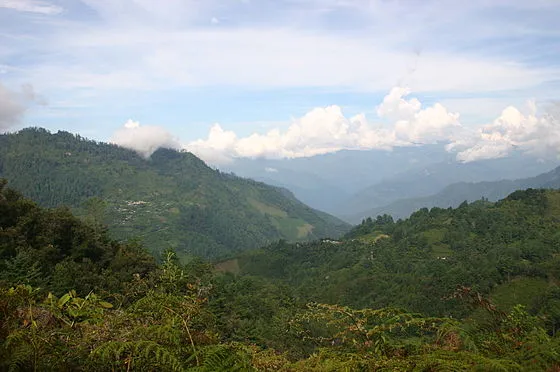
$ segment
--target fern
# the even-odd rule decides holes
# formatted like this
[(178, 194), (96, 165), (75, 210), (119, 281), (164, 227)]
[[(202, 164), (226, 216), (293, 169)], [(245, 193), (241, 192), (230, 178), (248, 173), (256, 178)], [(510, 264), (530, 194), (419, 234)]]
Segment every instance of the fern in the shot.
[(519, 361), (523, 365), (526, 370), (551, 370), (560, 363), (560, 340), (557, 338), (550, 339), (547, 335), (537, 334), (539, 333), (533, 335), (528, 341), (524, 343), (514, 355), (515, 359)]
[(181, 330), (172, 324), (168, 324), (164, 325), (154, 325), (146, 327), (138, 327), (133, 330), (133, 339), (141, 339), (153, 341), (159, 344), (163, 344), (173, 346), (180, 346), (183, 339)]
[(8, 355), (8, 359), (4, 361), (9, 371), (14, 371), (25, 370), (33, 367), (36, 352), (34, 347), (28, 340), (29, 329), (17, 329), (10, 333), (6, 339), (4, 345), (3, 345), (6, 350)]
[(192, 369), (192, 371), (203, 372), (249, 371), (256, 370), (252, 367), (249, 355), (242, 349), (231, 344), (226, 345), (221, 344), (205, 347), (199, 352), (199, 356), (202, 361), (201, 366)]
[[(436, 344), (440, 345), (444, 348), (458, 350), (463, 350), (476, 353), (480, 350), (477, 345), (475, 336), (472, 331), (466, 329), (463, 325), (456, 322), (446, 321), (438, 328), (437, 335)], [(452, 345), (455, 344), (460, 343), (457, 345)], [(454, 340), (456, 338), (459, 340)]]
[(105, 367), (118, 368), (130, 370), (140, 370), (183, 371), (184, 369), (179, 359), (167, 348), (152, 341), (111, 341), (103, 344), (92, 351), (90, 357), (95, 360), (103, 363)]
[(440, 371), (444, 372), (467, 371), (502, 372), (517, 371), (521, 370), (521, 366), (514, 361), (503, 359), (494, 359), (485, 357), (479, 354), (464, 352), (452, 352), (439, 349), (433, 352), (411, 358), (415, 363), (414, 371)]
[[(31, 369), (33, 365), (34, 355), (34, 349), (29, 345), (25, 344), (13, 349), (9, 353), (9, 359), (4, 362), (7, 362), (5, 366), (6, 366), (10, 372), (15, 371), (22, 371), (26, 370)], [(0, 366), (4, 364), (3, 362)]]

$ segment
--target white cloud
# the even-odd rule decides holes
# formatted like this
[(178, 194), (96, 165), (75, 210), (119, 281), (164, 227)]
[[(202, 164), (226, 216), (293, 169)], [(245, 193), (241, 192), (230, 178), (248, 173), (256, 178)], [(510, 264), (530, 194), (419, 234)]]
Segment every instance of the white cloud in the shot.
[[(149, 32), (130, 30), (122, 35), (126, 38), (124, 46), (113, 31), (100, 30), (80, 32), (80, 39), (64, 40), (61, 46), (72, 59), (78, 58), (90, 73), (85, 73), (85, 81), (93, 87), (98, 87), (98, 81), (114, 82), (108, 88), (121, 89), (128, 86), (120, 81), (136, 81), (150, 89), (155, 86), (161, 88), (170, 84), (182, 86), (213, 86), (217, 85), (258, 88), (267, 87), (334, 87), (362, 91), (388, 89), (396, 84), (407, 69), (406, 64), (412, 57), (406, 52), (396, 52), (365, 37), (351, 39), (329, 35), (315, 35), (300, 31), (280, 30), (237, 29), (229, 30), (170, 32), (159, 31)], [(422, 57), (423, 61), (410, 79), (409, 85), (416, 91), (489, 91), (498, 89), (518, 89), (538, 84), (558, 75), (558, 71), (532, 71), (521, 65), (515, 65), (469, 56), (456, 56), (437, 53), (425, 53)], [(95, 48), (105, 63), (112, 62), (114, 69), (110, 76), (92, 65), (92, 61), (83, 59), (92, 57), (90, 47)], [(127, 64), (120, 66), (121, 61), (130, 61), (133, 69)], [(58, 73), (67, 75), (61, 68)]]
[(390, 148), (394, 146), (404, 146), (419, 143), (430, 143), (449, 138), (453, 131), (461, 129), (458, 119), (458, 114), (449, 113), (442, 105), (438, 104), (424, 109), (416, 98), (406, 99), (410, 91), (402, 88), (394, 88), (385, 98), (377, 110), (379, 114), (394, 119), (393, 127), (387, 127), (370, 123), (364, 114), (348, 118), (344, 115), (341, 107), (335, 105), (322, 108), (315, 108), (295, 121), (283, 132), (278, 129), (271, 130), (264, 134), (255, 133), (240, 139), (234, 132), (225, 130), (217, 123), (211, 129), (207, 139), (190, 142), (186, 148), (210, 163), (216, 164), (237, 157), (252, 157), (287, 158), (305, 157), (333, 152), (343, 149), (359, 149)]
[[(89, 24), (66, 22), (41, 38), (41, 42), (18, 43), (17, 48), (25, 48), (26, 53), (44, 56), (40, 64), (28, 66), (25, 73), (31, 75), (30, 79), (56, 89), (90, 88), (101, 91), (166, 89), (189, 86), (232, 86), (242, 88), (328, 87), (350, 91), (381, 91), (405, 83), (415, 91), (484, 92), (499, 90), (527, 89), (560, 76), (559, 68), (533, 67), (502, 58), (463, 51), (448, 52), (436, 49), (413, 54), (414, 48), (401, 48), (385, 39), (386, 29), (382, 38), (375, 31), (349, 35), (272, 25), (264, 27), (246, 26), (233, 28), (211, 27), (165, 27), (160, 24), (142, 23), (144, 16), (136, 15), (132, 25), (125, 19), (114, 19), (107, 15), (108, 21), (100, 27), (93, 27)], [(119, 1), (92, 1), (102, 14), (122, 14), (122, 8), (127, 10), (125, 14), (134, 14), (138, 4)], [(174, 15), (189, 13), (190, 8), (165, 13), (161, 16), (155, 11), (153, 17), (173, 23)], [(141, 13), (152, 14), (147, 6)], [(414, 69), (410, 69), (411, 61), (416, 61)], [(99, 7), (99, 3), (107, 3), (106, 7)]]
[(525, 102), (527, 98), (523, 97), (510, 96), (508, 97), (470, 97), (451, 98), (442, 97), (442, 99), (438, 102), (448, 109), (448, 110), (461, 113), (461, 121), (463, 125), (467, 125), (471, 124), (475, 125), (486, 122), (490, 119), (495, 118), (506, 107), (511, 105), (521, 107)]
[(375, 124), (362, 114), (347, 118), (337, 105), (314, 109), (292, 123), (285, 131), (273, 129), (264, 134), (255, 133), (241, 139), (232, 131), (224, 130), (218, 123), (212, 127), (207, 139), (188, 143), (186, 148), (213, 165), (228, 162), (237, 157), (297, 158), (329, 153), (344, 149), (389, 149), (393, 147), (444, 142), (448, 151), (457, 152), (457, 160), (467, 162), (508, 156), (515, 148), (536, 157), (547, 158), (560, 155), (560, 105), (552, 106), (545, 115), (537, 115), (537, 106), (533, 103), (528, 104), (528, 113), (524, 113), (512, 106), (506, 108), (492, 124), (482, 126), (476, 130), (469, 130), (460, 124), (458, 113), (451, 113), (440, 103), (424, 108), (418, 98), (407, 98), (410, 94), (409, 88), (395, 87), (386, 95), (376, 111), (379, 117), (390, 120), (390, 125)]
[(35, 13), (47, 15), (53, 15), (61, 13), (64, 9), (58, 6), (46, 1), (34, 0), (0, 0), (0, 8), (5, 8), (23, 12)]
[[(247, 91), (262, 90), (267, 98), (285, 90), (304, 88), (301, 102), (325, 90), (339, 94), (386, 91), (396, 85), (408, 85), (416, 92), (436, 92), (440, 98), (469, 96), (486, 97), (496, 90), (509, 91), (522, 97), (550, 94), (537, 87), (547, 82), (560, 79), (560, 68), (557, 63), (533, 65), (527, 57), (544, 60), (541, 55), (555, 49), (525, 42), (527, 35), (546, 35), (548, 40), (558, 39), (558, 30), (546, 22), (556, 8), (540, 11), (533, 17), (522, 17), (513, 25), (504, 17), (478, 17), (479, 13), (496, 8), (480, 0), (460, 3), (429, 0), (421, 4), (413, 2), (345, 0), (297, 0), (253, 2), (206, 0), (87, 0), (75, 1), (0, 0), (1, 6), (52, 14), (62, 11), (56, 4), (67, 4), (70, 10), (47, 22), (43, 18), (17, 14), (0, 29), (0, 63), (18, 68), (8, 69), (3, 79), (13, 84), (31, 81), (42, 91), (70, 103), (63, 111), (75, 111), (69, 106), (113, 104), (117, 95), (122, 107), (172, 100), (179, 94), (201, 88)], [(403, 141), (423, 136), (405, 123), (398, 134)], [(494, 41), (504, 38), (524, 40), (523, 45), (515, 45), (513, 53)], [(364, 130), (360, 142), (379, 142), (379, 134)], [(507, 3), (517, 11), (522, 1), (513, 0)], [(80, 98), (86, 91), (96, 98), (88, 101)], [(232, 112), (232, 121), (243, 121), (238, 112)], [(449, 111), (465, 111), (441, 102)], [(176, 117), (182, 116), (186, 110), (176, 107)], [(116, 115), (131, 113), (125, 107)], [(453, 27), (460, 19), (462, 27)], [(84, 12), (83, 3), (90, 8)], [(219, 28), (212, 24), (221, 21)]]
[(0, 133), (6, 131), (11, 127), (20, 123), (20, 122), (28, 108), (34, 103), (43, 105), (46, 104), (45, 100), (40, 96), (35, 93), (33, 86), (29, 84), (25, 84), (20, 87), (20, 91), (13, 91), (5, 87), (0, 81)]
[(148, 157), (159, 148), (165, 148), (180, 149), (180, 144), (172, 135), (163, 128), (159, 126), (146, 126), (142, 125), (138, 122), (128, 120), (122, 127), (114, 133), (110, 140), (110, 142), (126, 148), (134, 150), (143, 156)]
[(421, 109), (421, 104), (418, 99), (414, 98), (407, 101), (404, 97), (410, 94), (410, 89), (402, 87), (394, 87), (389, 94), (385, 96), (382, 103), (378, 106), (377, 111), (378, 116), (382, 117), (386, 117), (392, 120), (408, 119)]
[(516, 149), (535, 156), (544, 158), (560, 156), (560, 123), (557, 106), (549, 107), (549, 111), (544, 115), (537, 115), (537, 108), (534, 103), (530, 103), (528, 113), (524, 114), (516, 108), (511, 106), (504, 109), (501, 115), (491, 124), (482, 126), (473, 137), (450, 144), (449, 148), (461, 149), (456, 156), (458, 160), (466, 162), (484, 159), (504, 157), (508, 156), (510, 152)]
[[(508, 156), (515, 148), (536, 157), (546, 158), (560, 155), (560, 105), (550, 106), (546, 115), (537, 115), (537, 107), (531, 101), (528, 105), (528, 112), (524, 113), (512, 106), (506, 108), (494, 122), (473, 131), (463, 127), (459, 121), (459, 114), (449, 112), (440, 102), (424, 108), (418, 98), (410, 97), (410, 88), (395, 87), (386, 95), (376, 111), (379, 118), (390, 120), (390, 125), (375, 123), (362, 114), (351, 117), (345, 116), (341, 107), (336, 105), (313, 109), (300, 118), (293, 120), (286, 130), (272, 129), (265, 133), (254, 133), (245, 137), (239, 137), (235, 132), (223, 129), (221, 125), (216, 123), (211, 128), (206, 139), (199, 139), (183, 146), (164, 129), (157, 126), (142, 126), (137, 122), (130, 120), (112, 136), (111, 142), (130, 148), (148, 157), (159, 147), (182, 148), (192, 152), (207, 162), (215, 165), (224, 164), (241, 157), (290, 158), (305, 157), (334, 152), (344, 149), (364, 150), (373, 149), (390, 149), (394, 147), (445, 142), (448, 151), (457, 153), (457, 160), (467, 162)], [(273, 168), (265, 168), (265, 172), (278, 172)]]
[(25, 111), (25, 107), (20, 101), (17, 97), (17, 94), (9, 90), (0, 83), (0, 133), (5, 131), (10, 127), (16, 124), (20, 119)]
[(468, 162), (480, 160), (500, 158), (506, 157), (512, 149), (511, 145), (505, 142), (499, 141), (486, 141), (482, 143), (478, 143), (471, 147), (458, 153), (457, 156), (457, 160), (464, 162)]
[(431, 107), (423, 109), (419, 100), (415, 98), (407, 100), (405, 97), (410, 94), (410, 90), (405, 88), (396, 87), (385, 97), (382, 104), (378, 106), (377, 113), (379, 117), (385, 117), (395, 121), (394, 127), (395, 137), (403, 142), (422, 143), (432, 143), (441, 140), (447, 140), (455, 130), (460, 127), (459, 120), (459, 114), (453, 113), (449, 113), (445, 107), (438, 102)]
[[(242, 138), (216, 125), (216, 137), (188, 144), (207, 157), (226, 154), (224, 161), (233, 156), (306, 156), (348, 148), (385, 148), (417, 142), (423, 143), (451, 138), (460, 129), (457, 112), (463, 113), (468, 104), (477, 115), (485, 105), (484, 122), (495, 115), (497, 103), (490, 107), (485, 97), (498, 95), (496, 91), (508, 92), (508, 105), (530, 96), (540, 99), (552, 98), (559, 90), (551, 83), (560, 79), (560, 66), (553, 56), (560, 32), (555, 23), (560, 6), (556, 0), (500, 0), (490, 3), (484, 0), (463, 2), (431, 0), (421, 1), (306, 0), (252, 1), (146, 0), (0, 0), (0, 7), (14, 10), (0, 29), (0, 72), (4, 81), (14, 84), (30, 81), (57, 101), (69, 102), (63, 111), (69, 112), (82, 104), (102, 106), (106, 102), (118, 107), (118, 116), (133, 106), (158, 101), (151, 110), (156, 111), (183, 93), (189, 94), (202, 86), (201, 97), (211, 90), (240, 91), (239, 104), (248, 106), (244, 92), (263, 91), (263, 100), (274, 100), (276, 93), (288, 95), (305, 106), (317, 92), (349, 95), (356, 92), (387, 91), (396, 85), (406, 85), (416, 92), (437, 94), (443, 101), (426, 109), (403, 89), (392, 90), (378, 108), (378, 114), (392, 125), (384, 127), (361, 115), (346, 118), (339, 106), (319, 108), (293, 122), (289, 130), (264, 131)], [(175, 116), (179, 117), (189, 110), (188, 105), (174, 105)], [(208, 105), (200, 104), (189, 115), (198, 115)], [(503, 143), (494, 147), (493, 156), (499, 156), (503, 151)], [(241, 121), (240, 111), (231, 112), (231, 121)], [(460, 100), (451, 107), (444, 98)], [(479, 140), (469, 145), (474, 155), (474, 145), (483, 146)], [(60, 13), (60, 17), (37, 17)], [(66, 13), (58, 4), (69, 5)], [(464, 97), (475, 97), (466, 104)], [(481, 152), (491, 153), (488, 145)]]
[(266, 167), (264, 168), (265, 172), (270, 173), (278, 173), (278, 169), (270, 167)]

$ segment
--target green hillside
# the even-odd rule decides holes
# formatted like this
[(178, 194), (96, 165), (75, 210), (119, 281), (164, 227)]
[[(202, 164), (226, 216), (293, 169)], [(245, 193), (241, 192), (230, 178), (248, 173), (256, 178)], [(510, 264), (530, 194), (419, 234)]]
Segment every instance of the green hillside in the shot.
[(67, 208), (44, 209), (0, 183), (0, 371), (286, 371), (556, 371), (560, 366), (560, 258), (560, 191), (520, 190), (499, 203), (464, 204), (454, 210), (421, 210), (405, 221), (395, 222), (388, 216), (366, 221), (340, 241), (327, 239), (312, 243), (278, 243), (260, 250), (247, 251), (216, 266), (216, 271), (206, 262), (194, 259), (183, 265), (170, 250), (165, 252), (159, 264), (136, 243), (121, 243), (110, 238), (99, 224), (74, 217)]
[[(529, 190), (517, 191), (498, 203), (482, 202), (464, 203), (457, 209), (423, 209), (415, 213), (408, 219), (395, 222), (388, 215), (366, 220), (339, 241), (326, 240), (302, 244), (279, 243), (262, 249), (245, 252), (234, 260), (221, 263), (220, 269), (242, 275), (258, 276), (293, 288), (298, 297), (309, 301), (324, 302), (362, 308), (396, 306), (434, 316), (451, 315), (463, 318), (470, 310), (457, 302), (444, 300), (460, 286), (468, 287), (490, 297), (505, 310), (511, 310), (512, 305), (521, 303), (536, 313), (545, 313), (548, 307), (560, 300), (556, 295), (560, 290), (560, 191)], [(560, 327), (560, 312), (547, 320)]]
[(139, 238), (151, 251), (158, 252), (171, 247), (181, 254), (211, 257), (228, 252), (253, 248), (281, 239), (299, 241), (339, 236), (348, 230), (347, 224), (327, 214), (311, 209), (297, 200), (286, 190), (215, 171), (191, 153), (160, 149), (147, 160), (132, 151), (109, 144), (94, 142), (66, 132), (51, 133), (42, 129), (26, 129), (17, 133), (0, 135), (0, 177), (8, 179), (9, 185), (46, 207), (69, 205), (78, 214), (109, 225), (112, 235), (119, 239)]

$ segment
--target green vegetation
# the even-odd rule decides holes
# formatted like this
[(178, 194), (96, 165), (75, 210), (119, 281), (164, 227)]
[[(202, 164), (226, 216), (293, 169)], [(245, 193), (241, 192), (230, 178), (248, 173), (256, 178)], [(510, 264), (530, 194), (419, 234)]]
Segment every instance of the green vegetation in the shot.
[(465, 203), (456, 209), (422, 209), (406, 220), (395, 221), (388, 215), (365, 219), (340, 241), (326, 240), (308, 243), (292, 244), (281, 242), (261, 249), (244, 252), (237, 257), (239, 274), (256, 276), (291, 287), (298, 298), (360, 308), (396, 306), (432, 316), (450, 315), (461, 319), (471, 311), (460, 302), (443, 300), (459, 286), (465, 286), (490, 297), (503, 311), (509, 311), (515, 304), (523, 304), (534, 314), (544, 315), (554, 298), (548, 294), (556, 292), (558, 287), (560, 256), (560, 217), (557, 213), (560, 191), (529, 190), (515, 192), (499, 203), (481, 201), (470, 204)]
[(560, 369), (560, 339), (557, 333), (560, 323), (560, 217), (557, 213), (560, 191), (529, 190), (516, 192), (498, 203), (479, 202), (453, 209), (421, 210), (402, 222), (385, 215), (366, 220), (341, 239), (292, 244), (282, 241), (263, 248), (242, 252), (236, 257), (213, 266), (197, 258), (182, 263), (170, 249), (162, 252), (159, 264), (135, 242), (120, 243), (110, 238), (93, 213), (86, 219), (75, 218), (67, 208), (44, 209), (7, 187), (4, 180), (0, 186), (0, 370), (146, 371), (412, 371), (552, 371)]
[(257, 247), (282, 239), (293, 241), (311, 240), (329, 236), (337, 237), (348, 231), (349, 225), (327, 214), (311, 209), (298, 201), (286, 190), (212, 170), (191, 153), (164, 149), (157, 150), (148, 160), (133, 152), (113, 145), (86, 140), (66, 132), (50, 133), (45, 130), (31, 128), (12, 134), (0, 135), (0, 177), (8, 178), (12, 187), (45, 207), (70, 206), (75, 214), (107, 224), (113, 237), (123, 240), (137, 238), (151, 251), (157, 253), (170, 247), (183, 256), (196, 256), (215, 257), (223, 254)]

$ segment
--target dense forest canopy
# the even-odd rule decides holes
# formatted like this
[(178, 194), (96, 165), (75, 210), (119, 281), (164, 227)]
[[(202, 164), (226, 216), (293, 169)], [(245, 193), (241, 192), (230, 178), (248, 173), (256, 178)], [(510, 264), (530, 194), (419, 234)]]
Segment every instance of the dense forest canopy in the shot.
[(348, 231), (349, 225), (327, 214), (312, 209), (298, 201), (287, 190), (244, 179), (212, 169), (191, 153), (159, 148), (148, 160), (133, 151), (110, 144), (95, 142), (67, 132), (50, 133), (41, 128), (28, 128), (13, 134), (0, 134), (0, 176), (8, 179), (12, 187), (45, 207), (69, 206), (78, 215), (92, 215), (108, 226), (113, 237), (125, 240), (133, 237), (141, 240), (154, 254), (171, 247), (181, 255), (213, 257), (229, 252), (253, 248), (281, 239), (300, 241), (339, 236)]
[(291, 287), (298, 296), (313, 301), (335, 303), (356, 307), (375, 307), (396, 306), (435, 316), (451, 315), (455, 317), (464, 317), (470, 311), (459, 302), (442, 300), (460, 286), (465, 286), (490, 297), (507, 311), (514, 305), (521, 303), (536, 314), (545, 314), (553, 330), (560, 325), (558, 315), (549, 311), (557, 305), (560, 241), (560, 191), (529, 190), (516, 192), (496, 204), (481, 200), (471, 204), (464, 203), (456, 209), (422, 209), (407, 219), (395, 221), (388, 215), (366, 219), (339, 241), (327, 240), (302, 244), (279, 243), (257, 250), (249, 251), (221, 265), (226, 269), (234, 268), (237, 273), (262, 277)]
[(95, 216), (78, 219), (66, 208), (44, 209), (0, 182), (0, 370), (192, 371), (261, 370), (309, 371), (367, 370), (376, 371), (419, 371), (478, 370), (482, 371), (555, 370), (560, 367), (560, 345), (557, 332), (560, 323), (559, 254), (560, 246), (560, 191), (530, 190), (516, 192), (497, 203), (482, 201), (452, 209), (420, 210), (405, 220), (394, 221), (389, 215), (368, 219), (339, 240), (327, 239), (306, 243), (280, 242), (243, 253), (212, 265), (200, 259), (182, 263), (171, 249), (161, 253), (159, 263), (136, 242), (121, 243), (110, 238)]

